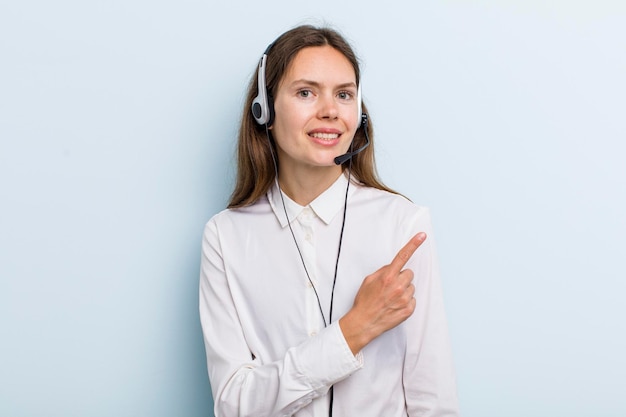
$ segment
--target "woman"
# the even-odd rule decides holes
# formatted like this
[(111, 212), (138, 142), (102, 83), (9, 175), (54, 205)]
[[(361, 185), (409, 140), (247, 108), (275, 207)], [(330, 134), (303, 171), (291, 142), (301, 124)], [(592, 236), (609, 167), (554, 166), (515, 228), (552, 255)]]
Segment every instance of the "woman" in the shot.
[(265, 51), (249, 89), (239, 134), (237, 182), (228, 209), (214, 216), (206, 226), (203, 240), (200, 292), (200, 311), (216, 417), (243, 416), (454, 416), (458, 414), (454, 379), (439, 279), (432, 239), (425, 239), (431, 228), (428, 211), (385, 187), (376, 176), (371, 126), (360, 98), (360, 74), (357, 59), (348, 44), (336, 31), (302, 25), (283, 34)]

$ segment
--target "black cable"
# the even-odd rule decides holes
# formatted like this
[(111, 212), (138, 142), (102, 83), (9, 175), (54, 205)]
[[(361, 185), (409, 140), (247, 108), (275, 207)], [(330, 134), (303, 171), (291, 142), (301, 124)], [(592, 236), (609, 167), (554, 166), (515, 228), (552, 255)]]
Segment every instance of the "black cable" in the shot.
[[(334, 301), (334, 293), (337, 277), (338, 266), (341, 250), (342, 245), (342, 241), (345, 225), (347, 209), (347, 204), (349, 188), (351, 178), (352, 158), (350, 158), (349, 166), (348, 171), (348, 184), (346, 188), (344, 203), (344, 207), (342, 223), (335, 268), (335, 272), (333, 282), (331, 294), (330, 307), (329, 318), (329, 322), (332, 322), (332, 316)], [(334, 385), (331, 385), (330, 389), (329, 398), (329, 417), (333, 417), (334, 389)], [(351, 141), (350, 152), (352, 152), (353, 147), (353, 143)]]
[[(334, 293), (337, 277), (338, 266), (341, 250), (342, 245), (342, 241), (345, 225), (347, 209), (347, 202), (349, 189), (351, 178), (352, 159), (350, 159), (348, 171), (348, 184), (346, 190), (344, 202), (344, 209), (343, 214), (342, 225), (340, 235), (337, 255), (335, 269), (331, 294), (330, 309), (329, 316), (329, 322), (332, 322), (333, 303), (334, 299)], [(352, 152), (352, 144), (350, 149)]]

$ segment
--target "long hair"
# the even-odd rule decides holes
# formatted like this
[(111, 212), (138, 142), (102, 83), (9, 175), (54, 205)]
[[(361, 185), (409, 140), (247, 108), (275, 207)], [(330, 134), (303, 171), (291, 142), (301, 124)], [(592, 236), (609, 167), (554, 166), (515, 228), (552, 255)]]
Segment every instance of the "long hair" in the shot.
[[(275, 179), (275, 172), (271, 148), (270, 133), (266, 126), (257, 124), (250, 109), (258, 90), (258, 67), (249, 84), (238, 136), (236, 184), (227, 208), (236, 208), (251, 205), (268, 191)], [(290, 64), (298, 52), (304, 48), (328, 45), (339, 51), (347, 58), (354, 68), (357, 84), (360, 84), (360, 72), (358, 60), (348, 42), (336, 30), (303, 25), (285, 32), (272, 44), (267, 53), (266, 72), (266, 83), (269, 100), (273, 99), (280, 83)], [(367, 127), (371, 145), (352, 158), (351, 175), (358, 181), (367, 186), (395, 193), (381, 182), (376, 171), (374, 155), (373, 130), (369, 113)], [(364, 145), (366, 140), (362, 126), (356, 132), (353, 141), (353, 148), (357, 149)], [(343, 164), (344, 171), (350, 164), (349, 160)], [(363, 104), (363, 112), (367, 113), (367, 108)]]

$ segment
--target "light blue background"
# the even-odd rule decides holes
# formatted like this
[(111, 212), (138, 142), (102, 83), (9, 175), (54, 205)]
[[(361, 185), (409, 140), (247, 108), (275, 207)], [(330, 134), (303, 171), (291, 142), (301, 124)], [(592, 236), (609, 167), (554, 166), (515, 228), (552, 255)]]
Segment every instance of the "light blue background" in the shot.
[(623, 300), (626, 289), (626, 7), (623, 1), (479, 1), (363, 2), (265, 0), (261, 2), (153, 1), (24, 1), (2, 2), (0, 12), (0, 415), (14, 417), (175, 417), (212, 416), (212, 406), (197, 311), (200, 236), (205, 222), (224, 206), (232, 187), (234, 141), (244, 90), (262, 51), (279, 33), (301, 22), (329, 22), (349, 36), (364, 63), (364, 96), (375, 125), (380, 173), (387, 183), (433, 211), (463, 415), (467, 417), (626, 416), (626, 308)]

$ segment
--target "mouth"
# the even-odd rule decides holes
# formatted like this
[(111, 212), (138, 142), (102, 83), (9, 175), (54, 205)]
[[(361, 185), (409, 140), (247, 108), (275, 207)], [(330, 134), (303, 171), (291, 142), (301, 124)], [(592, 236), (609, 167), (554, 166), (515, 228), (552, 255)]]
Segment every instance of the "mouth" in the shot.
[(317, 139), (329, 141), (335, 140), (339, 138), (340, 134), (338, 133), (330, 133), (316, 132), (313, 132), (309, 133), (309, 137), (310, 136)]

